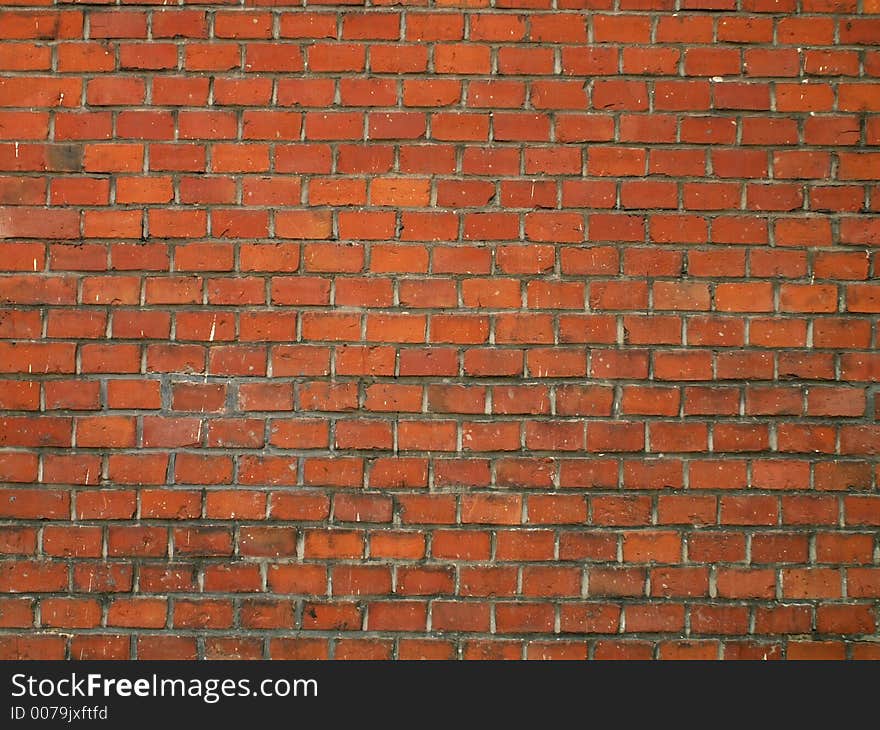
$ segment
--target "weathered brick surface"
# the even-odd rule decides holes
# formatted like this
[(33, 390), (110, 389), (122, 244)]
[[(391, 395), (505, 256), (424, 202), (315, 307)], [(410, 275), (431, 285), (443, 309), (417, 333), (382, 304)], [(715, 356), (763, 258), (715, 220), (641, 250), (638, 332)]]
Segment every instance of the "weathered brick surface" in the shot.
[(275, 2), (155, 4), (4, 0), (0, 29), (0, 657), (545, 658), (880, 658), (880, 494), (880, 330), (880, 4), (875, 0), (440, 0), (392, 3)]

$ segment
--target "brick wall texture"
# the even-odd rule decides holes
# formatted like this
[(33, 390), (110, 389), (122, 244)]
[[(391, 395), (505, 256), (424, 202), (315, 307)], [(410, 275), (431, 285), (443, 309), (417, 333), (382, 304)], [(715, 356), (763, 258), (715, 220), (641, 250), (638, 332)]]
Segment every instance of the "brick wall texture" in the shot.
[(258, 0), (204, 3), (2, 0), (0, 29), (0, 656), (6, 658), (880, 658), (880, 353), (880, 2), (876, 0), (441, 0), (383, 3)]

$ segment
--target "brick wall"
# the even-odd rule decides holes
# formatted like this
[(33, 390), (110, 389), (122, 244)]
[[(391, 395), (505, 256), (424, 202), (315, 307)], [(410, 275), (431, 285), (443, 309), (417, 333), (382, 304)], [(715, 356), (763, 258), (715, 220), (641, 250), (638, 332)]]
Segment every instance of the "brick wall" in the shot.
[(369, 7), (263, 2), (167, 5), (5, 0), (0, 15), (0, 594), (0, 657), (567, 657), (880, 658), (879, 425), (880, 2), (867, 0), (442, 0)]

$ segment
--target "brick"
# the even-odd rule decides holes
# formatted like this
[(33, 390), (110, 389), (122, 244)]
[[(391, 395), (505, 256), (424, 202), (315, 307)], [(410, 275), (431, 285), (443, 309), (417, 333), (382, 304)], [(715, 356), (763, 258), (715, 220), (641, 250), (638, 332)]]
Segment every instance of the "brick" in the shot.
[(871, 658), (875, 641), (878, 411), (876, 339), (879, 133), (877, 0), (744, 1), (592, 0), (500, 0), (470, 0), (466, 10), (445, 0), (435, 8), (90, 8), (11, 10), (0, 39), (0, 259), (0, 489), (3, 658), (351, 658)]

